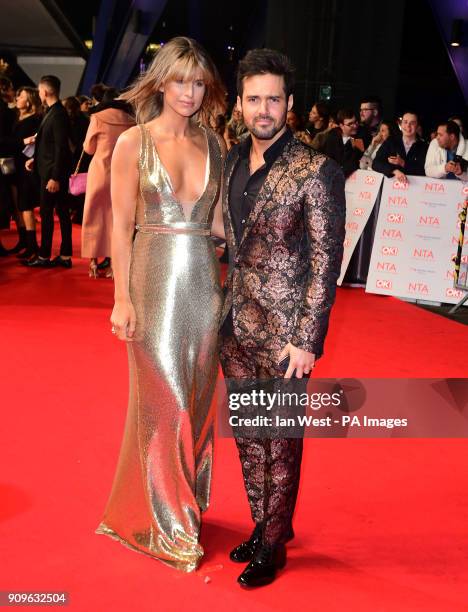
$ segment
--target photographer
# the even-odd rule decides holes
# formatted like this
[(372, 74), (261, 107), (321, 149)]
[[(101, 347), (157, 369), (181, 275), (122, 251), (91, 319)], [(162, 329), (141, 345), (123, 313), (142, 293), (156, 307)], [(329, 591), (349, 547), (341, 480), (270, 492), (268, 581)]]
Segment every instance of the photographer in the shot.
[(459, 125), (454, 121), (448, 121), (438, 125), (436, 136), (431, 142), (426, 155), (425, 168), (426, 175), (435, 178), (459, 179), (464, 181), (468, 180), (468, 174), (467, 170), (468, 162), (468, 143), (461, 134)]

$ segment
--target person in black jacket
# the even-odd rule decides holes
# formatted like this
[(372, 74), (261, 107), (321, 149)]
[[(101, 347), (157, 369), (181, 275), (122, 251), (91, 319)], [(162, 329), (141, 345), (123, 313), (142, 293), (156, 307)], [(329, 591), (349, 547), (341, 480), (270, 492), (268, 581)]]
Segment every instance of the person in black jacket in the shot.
[(419, 123), (418, 115), (413, 112), (405, 112), (402, 117), (400, 128), (402, 133), (396, 137), (387, 139), (382, 145), (378, 151), (372, 165), (372, 169), (383, 174), (388, 177), (394, 177), (403, 182), (408, 182), (407, 175), (425, 176), (425, 171), (424, 167), (428, 144), (418, 137), (417, 131)]
[[(71, 151), (69, 145), (70, 132), (69, 119), (66, 111), (59, 99), (60, 87), (60, 81), (56, 76), (49, 75), (41, 78), (39, 85), (39, 95), (43, 104), (49, 108), (42, 122), (35, 138), (35, 151), (34, 158), (26, 163), (27, 169), (34, 169), (40, 180), (41, 245), (38, 258), (23, 263), (30, 267), (40, 267), (61, 266), (65, 268), (71, 268), (72, 242), (72, 225), (67, 196), (68, 190), (68, 181), (71, 170)], [(54, 208), (59, 218), (62, 241), (59, 255), (54, 260), (50, 260), (54, 227)]]
[(39, 193), (36, 178), (24, 168), (28, 158), (23, 152), (27, 139), (36, 134), (42, 120), (42, 106), (38, 94), (37, 89), (22, 85), (17, 91), (16, 97), (17, 119), (12, 129), (11, 138), (11, 150), (15, 160), (15, 173), (12, 178), (17, 209), (22, 218), (25, 227), (20, 227), (20, 243), (9, 252), (17, 252), (17, 258), (28, 259), (37, 256), (38, 248), (36, 237), (36, 227), (33, 209), (39, 204)]
[(321, 152), (335, 160), (341, 167), (346, 178), (359, 168), (359, 163), (364, 151), (364, 145), (362, 140), (356, 138), (359, 125), (354, 112), (349, 109), (343, 109), (337, 112), (338, 127), (333, 128), (327, 132), (327, 135), (320, 149)]

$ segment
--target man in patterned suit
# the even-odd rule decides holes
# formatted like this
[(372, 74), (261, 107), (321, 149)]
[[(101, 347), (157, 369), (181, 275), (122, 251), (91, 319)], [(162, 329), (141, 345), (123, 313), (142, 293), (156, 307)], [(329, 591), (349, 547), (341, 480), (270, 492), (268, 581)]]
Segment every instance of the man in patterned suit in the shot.
[[(287, 112), (293, 107), (293, 69), (287, 57), (272, 49), (251, 50), (239, 64), (237, 83), (238, 93), (237, 103), (249, 132), (248, 136), (229, 151), (226, 161), (223, 197), (223, 211), (230, 258), (221, 328), (221, 362), (226, 380), (304, 377), (309, 376), (316, 360), (321, 356), (342, 259), (345, 215), (344, 180), (342, 171), (336, 163), (294, 138), (286, 125)], [(257, 439), (236, 437), (247, 494), (255, 527), (250, 539), (236, 547), (229, 555), (233, 561), (249, 563), (238, 579), (241, 586), (253, 587), (271, 583), (286, 560), (285, 543), (293, 538), (292, 517), (297, 496), (302, 450), (302, 438)]]

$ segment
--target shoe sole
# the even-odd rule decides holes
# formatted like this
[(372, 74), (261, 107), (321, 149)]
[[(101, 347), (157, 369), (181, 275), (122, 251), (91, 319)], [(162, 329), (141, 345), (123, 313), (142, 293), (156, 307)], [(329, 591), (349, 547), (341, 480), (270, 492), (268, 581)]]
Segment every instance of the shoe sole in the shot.
[(252, 560), (253, 556), (253, 553), (252, 556), (249, 557), (244, 560), (234, 559), (231, 557), (229, 557), (231, 561), (235, 563), (242, 564), (248, 563)]

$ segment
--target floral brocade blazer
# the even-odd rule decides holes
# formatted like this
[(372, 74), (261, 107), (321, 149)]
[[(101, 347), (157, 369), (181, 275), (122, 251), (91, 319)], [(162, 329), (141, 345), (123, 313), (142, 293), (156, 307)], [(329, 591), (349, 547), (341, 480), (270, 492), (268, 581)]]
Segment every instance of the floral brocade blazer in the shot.
[(237, 245), (229, 205), (230, 182), (238, 157), (238, 145), (229, 151), (226, 161), (223, 190), (223, 208), (225, 229), (230, 258), (228, 273), (224, 288), (225, 297), (221, 324), (232, 307), (233, 328), (236, 339), (243, 347), (258, 350), (276, 361), (280, 352), (289, 341), (297, 347), (321, 356), (341, 265), (345, 228), (345, 207), (344, 176), (338, 164), (293, 137), (271, 168), (249, 216), (241, 242)]

